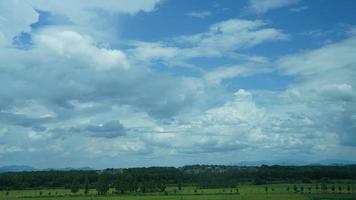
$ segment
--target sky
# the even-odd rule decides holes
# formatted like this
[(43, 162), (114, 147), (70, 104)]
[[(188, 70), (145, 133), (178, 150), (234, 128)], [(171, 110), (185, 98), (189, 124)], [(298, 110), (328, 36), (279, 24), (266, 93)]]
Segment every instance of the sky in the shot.
[(356, 161), (356, 40), (356, 1), (310, 0), (139, 0), (74, 0), (70, 1), (48, 0), (0, 0), (0, 165), (27, 165), (39, 168), (84, 167), (94, 168), (152, 166), (179, 166), (191, 164), (232, 164), (241, 162), (262, 160), (275, 162), (314, 163), (325, 160)]

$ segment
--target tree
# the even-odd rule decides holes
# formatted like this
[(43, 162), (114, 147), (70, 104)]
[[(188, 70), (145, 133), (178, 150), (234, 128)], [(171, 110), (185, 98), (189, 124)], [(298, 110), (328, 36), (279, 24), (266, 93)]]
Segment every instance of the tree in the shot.
[(268, 187), (266, 185), (265, 190), (265, 192), (268, 193)]
[(122, 194), (123, 194), (127, 191), (130, 190), (130, 185), (129, 181), (125, 180), (123, 177), (119, 177), (116, 181), (115, 188), (116, 191)]
[(148, 192), (147, 191), (147, 182), (142, 182), (144, 183), (141, 183), (139, 187), (141, 192), (144, 193)]
[(290, 191), (290, 187), (288, 186), (287, 185), (286, 191), (289, 192)]
[(322, 188), (323, 192), (327, 191), (328, 188), (326, 184), (322, 184)]
[(332, 192), (336, 191), (335, 190), (335, 185), (332, 185), (331, 188)]
[(349, 193), (350, 193), (351, 188), (349, 184), (347, 187), (348, 194)]
[(297, 193), (298, 189), (296, 185), (295, 184), (293, 188), (295, 193), (296, 191)]
[(71, 185), (70, 189), (73, 194), (76, 194), (79, 190), (79, 183), (77, 181), (73, 181)]
[(182, 189), (182, 183), (180, 181), (178, 184), (178, 190), (181, 191)]
[(342, 191), (342, 187), (340, 186), (338, 188), (340, 194)]
[(164, 192), (166, 188), (166, 184), (163, 182), (159, 182), (157, 186), (159, 188), (160, 192)]
[(84, 193), (86, 196), (89, 192), (89, 182), (88, 178), (86, 178), (85, 183), (84, 189)]
[(99, 195), (104, 195), (108, 192), (109, 188), (109, 184), (108, 179), (106, 176), (102, 175), (103, 176), (100, 176), (96, 184), (96, 189)]
[(261, 185), (266, 184), (266, 181), (258, 177), (254, 180), (254, 183), (253, 184), (257, 185)]

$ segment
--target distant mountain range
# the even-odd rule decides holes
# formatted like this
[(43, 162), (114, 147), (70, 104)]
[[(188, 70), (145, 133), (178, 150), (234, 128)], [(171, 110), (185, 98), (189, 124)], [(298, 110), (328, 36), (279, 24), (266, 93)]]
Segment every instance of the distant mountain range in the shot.
[[(268, 161), (264, 160), (256, 161), (243, 161), (236, 163), (231, 164), (229, 165), (246, 166), (260, 166), (264, 164), (267, 165), (272, 165), (293, 166), (309, 166), (334, 165), (336, 166), (341, 165), (345, 165), (356, 164), (356, 161), (350, 161), (342, 160), (331, 159), (327, 160), (323, 160), (313, 163), (304, 162), (298, 161), (283, 161), (285, 162), (277, 161)], [(64, 168), (55, 168), (37, 169), (30, 166), (22, 165), (10, 165), (8, 166), (4, 166), (0, 167), (0, 173), (11, 172), (16, 172), (37, 171), (43, 171), (56, 170), (65, 171), (78, 170), (83, 171), (98, 170), (89, 167), (75, 168), (70, 167)]]
[(356, 161), (351, 161), (332, 159), (328, 159), (330, 160), (321, 160), (313, 163), (309, 162), (301, 161), (282, 161), (284, 162), (278, 161), (268, 161), (264, 160), (258, 161), (242, 161), (235, 164), (235, 165), (242, 166), (260, 166), (264, 164), (267, 165), (273, 165), (292, 166), (308, 166), (329, 165), (345, 165), (356, 164)]
[(35, 169), (33, 167), (21, 165), (12, 165), (10, 166), (6, 166), (0, 167), (0, 173), (9, 172), (14, 172), (29, 171), (35, 171)]
[(65, 171), (78, 170), (83, 171), (96, 170), (88, 167), (76, 168), (66, 167), (68, 168), (55, 168), (37, 169), (30, 166), (22, 165), (9, 165), (11, 166), (6, 166), (0, 167), (0, 173), (11, 172), (19, 172), (36, 171), (43, 171), (56, 170)]

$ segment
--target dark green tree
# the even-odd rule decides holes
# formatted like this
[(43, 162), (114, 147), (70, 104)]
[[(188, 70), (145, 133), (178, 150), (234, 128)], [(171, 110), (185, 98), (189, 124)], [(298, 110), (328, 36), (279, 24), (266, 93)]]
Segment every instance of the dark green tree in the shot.
[(165, 192), (166, 188), (166, 184), (163, 182), (159, 182), (157, 185), (157, 186), (160, 191), (161, 192)]
[(147, 192), (147, 186), (146, 188), (147, 184), (148, 183), (144, 182), (140, 184), (139, 189), (140, 187), (140, 192), (145, 193)]
[(332, 192), (335, 192), (335, 185), (332, 185), (331, 188)]
[(80, 185), (79, 184), (77, 181), (73, 181), (70, 187), (71, 193), (76, 194), (79, 190)]
[(115, 186), (115, 190), (119, 193), (123, 194), (128, 191), (130, 190), (130, 180), (126, 180), (122, 177), (119, 177), (116, 181)]
[(178, 190), (181, 191), (182, 189), (182, 183), (180, 181), (178, 184)]
[(101, 175), (98, 180), (96, 184), (96, 189), (99, 195), (103, 195), (107, 194), (107, 193), (109, 189), (109, 183), (108, 179), (105, 175)]
[(87, 177), (86, 176), (84, 187), (84, 194), (87, 195), (88, 195), (89, 191), (89, 181)]

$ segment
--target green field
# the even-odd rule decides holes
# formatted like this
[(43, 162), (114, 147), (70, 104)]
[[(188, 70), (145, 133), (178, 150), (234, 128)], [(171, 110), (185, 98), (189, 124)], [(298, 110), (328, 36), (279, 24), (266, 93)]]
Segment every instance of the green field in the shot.
[[(121, 195), (113, 194), (114, 190), (112, 188), (109, 192), (110, 194), (103, 196), (97, 196), (95, 190), (90, 190), (89, 195), (84, 195), (83, 190), (81, 190), (75, 195), (71, 194), (70, 190), (62, 189), (25, 190), (1, 191), (0, 194), (0, 199), (8, 200), (19, 199), (49, 200), (58, 199), (68, 200), (72, 199), (79, 200), (94, 200), (98, 199), (121, 200), (154, 200), (158, 199), (169, 200), (244, 200), (321, 200), (356, 200), (356, 194), (352, 194), (353, 191), (346, 191), (344, 186), (341, 186), (344, 190), (326, 191), (322, 191), (315, 189), (315, 184), (309, 184), (297, 185), (299, 191), (295, 192), (293, 189), (294, 185), (277, 184), (275, 185), (268, 185), (268, 191), (266, 192), (266, 185), (258, 186), (247, 185), (238, 187), (238, 191), (235, 189), (195, 189), (195, 187), (185, 187), (180, 191), (175, 187), (167, 187), (167, 193), (147, 193), (143, 194), (137, 193), (133, 193)], [(304, 192), (300, 191), (300, 186), (303, 186)], [(287, 186), (291, 187), (289, 191), (287, 191)], [(339, 188), (337, 184), (335, 188)]]

